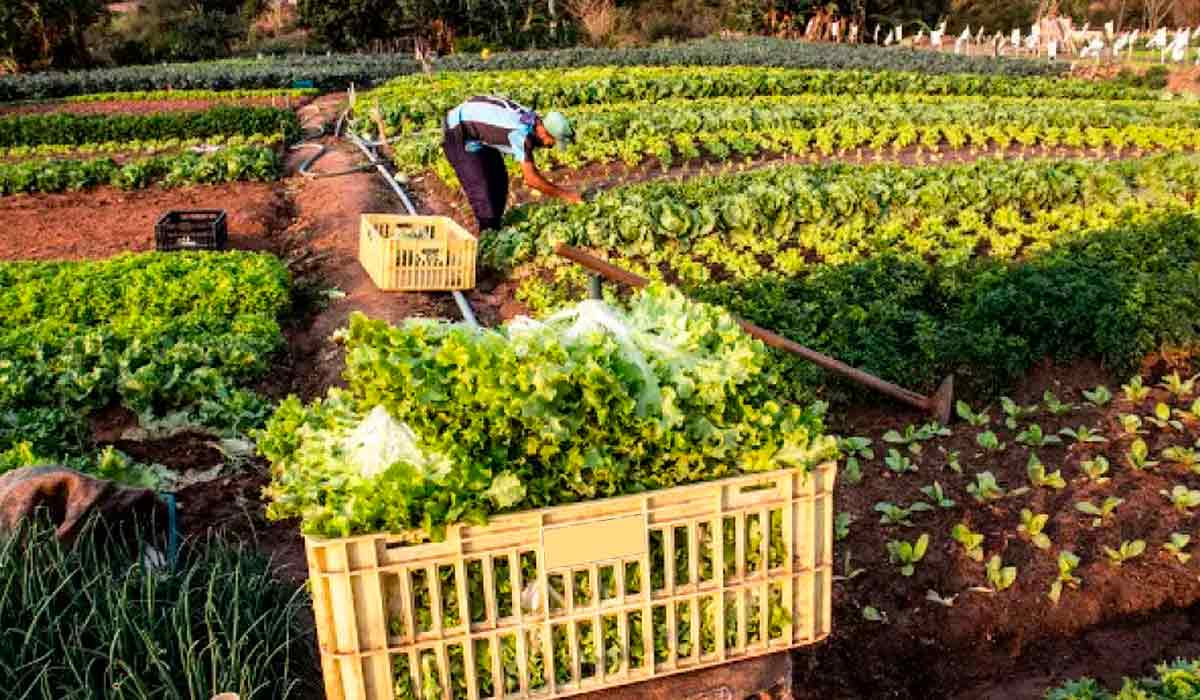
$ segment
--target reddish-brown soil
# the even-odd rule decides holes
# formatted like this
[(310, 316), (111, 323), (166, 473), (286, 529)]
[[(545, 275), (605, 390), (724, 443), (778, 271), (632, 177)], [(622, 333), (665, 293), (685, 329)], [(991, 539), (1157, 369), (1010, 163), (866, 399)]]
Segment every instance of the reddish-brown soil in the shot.
[[(1160, 549), (1172, 532), (1195, 534), (1197, 517), (1176, 511), (1159, 492), (1178, 484), (1200, 487), (1200, 477), (1170, 463), (1139, 473), (1128, 466), (1125, 456), (1133, 436), (1124, 436), (1116, 417), (1121, 413), (1151, 414), (1156, 401), (1187, 406), (1158, 389), (1136, 406), (1119, 396), (1105, 409), (1082, 407), (1060, 418), (1044, 412), (1021, 423), (1039, 423), (1047, 433), (1081, 425), (1103, 429), (1109, 444), (1048, 446), (1033, 450), (1015, 443), (1016, 432), (1003, 427), (999, 406), (992, 406), (993, 430), (1008, 447), (998, 454), (985, 454), (974, 440), (980, 429), (959, 422), (950, 436), (924, 443), (917, 472), (898, 477), (883, 466), (883, 432), (926, 420), (894, 405), (862, 407), (832, 421), (840, 434), (872, 437), (877, 458), (864, 468), (861, 484), (838, 483), (837, 510), (855, 517), (848, 537), (836, 546), (836, 575), (845, 575), (845, 556), (862, 574), (834, 583), (835, 632), (828, 642), (799, 654), (798, 698), (1039, 698), (1049, 685), (1077, 675), (1091, 675), (1111, 681), (1144, 671), (1165, 657), (1200, 653), (1200, 580), (1196, 561), (1181, 564)], [(1048, 388), (1062, 400), (1081, 404), (1080, 391), (1107, 379), (1101, 368), (1085, 364), (1070, 368), (1040, 367), (1013, 394), (1018, 403), (1034, 404)], [(1036, 452), (1051, 471), (1060, 469), (1068, 484), (1060, 491), (1038, 487), (1025, 494), (980, 506), (965, 489), (979, 471), (991, 471), (1006, 490), (1029, 485), (1026, 469), (1029, 452)], [(969, 591), (972, 586), (987, 586), (983, 564), (967, 559), (948, 533), (960, 521), (984, 535), (985, 560), (996, 554), (1019, 571), (1013, 588), (994, 594)], [(882, 526), (872, 507), (881, 500), (906, 505), (928, 498), (918, 489), (937, 480), (957, 506), (913, 515), (914, 527)], [(885, 544), (890, 539), (914, 540), (922, 533), (930, 534), (931, 547), (911, 578), (902, 577), (887, 556)], [(1081, 558), (1079, 590), (1066, 590), (1056, 606), (1045, 595), (1055, 576), (1057, 552), (1070, 549)], [(1022, 508), (1051, 516), (1045, 531), (1054, 544), (1048, 552), (1036, 549), (1017, 534)], [(1200, 434), (1200, 424), (1185, 420), (1183, 431), (1151, 429), (1145, 437), (1153, 456), (1169, 445), (1191, 446)], [(1112, 494), (1124, 499), (1110, 525), (1096, 529), (1073, 505), (1084, 500), (1098, 503)], [(1116, 569), (1101, 549), (1137, 539), (1147, 542), (1145, 555)], [(1109, 483), (1091, 483), (1079, 470), (1080, 461), (1103, 453), (1111, 462)], [(960, 451), (964, 474), (948, 470), (942, 449)], [(861, 610), (870, 605), (887, 614), (887, 624), (864, 620)], [(953, 608), (926, 601), (928, 590), (957, 598)], [(1120, 382), (1106, 381), (1115, 393)]]
[(0, 198), (0, 259), (77, 259), (109, 257), (123, 252), (152, 250), (154, 246), (154, 226), (158, 218), (167, 211), (185, 209), (223, 209), (227, 212), (231, 246), (239, 248), (270, 248), (267, 236), (287, 214), (287, 205), (276, 185), (263, 183), (232, 184), (169, 189), (154, 188), (130, 192), (109, 188), (81, 193), (19, 195)]
[(235, 99), (122, 100), (87, 102), (41, 102), (0, 104), (0, 115), (51, 113), (66, 113), (80, 115), (136, 114), (182, 111), (198, 111), (221, 105), (269, 106), (287, 109), (296, 108), (310, 102), (312, 98), (302, 97), (274, 96), (270, 97), (251, 97)]

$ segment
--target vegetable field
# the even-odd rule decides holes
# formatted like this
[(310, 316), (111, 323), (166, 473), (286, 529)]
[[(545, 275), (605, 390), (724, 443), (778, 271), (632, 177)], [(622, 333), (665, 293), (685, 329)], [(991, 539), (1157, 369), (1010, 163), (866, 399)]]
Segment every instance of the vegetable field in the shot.
[[(243, 637), (212, 610), (177, 634), (132, 616), (119, 634), (141, 634), (170, 655), (195, 634), (233, 657), (263, 643), (287, 662), (256, 661), (242, 680), (221, 676), (215, 656), (180, 678), (255, 699), (319, 697), (320, 667), (294, 648), (298, 631), (314, 629), (290, 596), (308, 572), (303, 539), (392, 534), (380, 557), (484, 531), (497, 518), (727, 479), (809, 471), (834, 460), (833, 561), (813, 564), (832, 585), (832, 636), (793, 652), (795, 698), (988, 698), (1191, 697), (1200, 650), (1200, 209), (1200, 106), (1192, 99), (1122, 82), (1068, 78), (1068, 64), (750, 38), (631, 49), (588, 49), (437, 58), (425, 69), (407, 56), (312, 56), (0, 77), (0, 237), (0, 343), (0, 472), (48, 462), (176, 494), (187, 552), (162, 614), (191, 605), (206, 567), (265, 624)], [(698, 527), (646, 527), (645, 551), (589, 573), (569, 562), (561, 571), (523, 549), (420, 570), (378, 566), (388, 609), (382, 672), (390, 697), (417, 700), (598, 687), (634, 667), (655, 670), (783, 639), (803, 604), (755, 572), (793, 576), (783, 548), (800, 530), (775, 507)], [(479, 237), (479, 288), (465, 292), (483, 328), (468, 327), (447, 294), (378, 292), (358, 262), (358, 215), (401, 210), (356, 149), (328, 134), (350, 104), (349, 83), (357, 88), (346, 126), (376, 140), (424, 212), (474, 223), (442, 147), (442, 116), (468, 96), (492, 93), (572, 117), (578, 142), (534, 156), (548, 179), (587, 194), (578, 206), (549, 201), (522, 185), (517, 167), (503, 227)], [(745, 334), (739, 318), (922, 393), (955, 375), (954, 420), (944, 426)], [(166, 209), (226, 209), (231, 252), (152, 253), (153, 223)], [(107, 697), (188, 696), (162, 670), (127, 664), (133, 694), (81, 656), (63, 653), (62, 669), (116, 687)], [(555, 254), (559, 243), (581, 248), (652, 281), (644, 291), (607, 283), (595, 301), (586, 271)], [(40, 684), (28, 698), (69, 696), (33, 667), (57, 641), (38, 631), (34, 650), (0, 632), (23, 665), (0, 676)], [(0, 545), (0, 570), (107, 572), (88, 551), (33, 560)], [(302, 178), (294, 146), (321, 125), (328, 151), (313, 169), (339, 177)], [(208, 537), (216, 531), (272, 556), (274, 581)], [(472, 638), (442, 655), (414, 646), (453, 628)], [(546, 621), (546, 632), (498, 633), (487, 620)], [(646, 609), (620, 623), (606, 603), (644, 595)], [(22, 587), (21, 610), (52, 591)], [(98, 611), (127, 605), (117, 596), (95, 599)]]

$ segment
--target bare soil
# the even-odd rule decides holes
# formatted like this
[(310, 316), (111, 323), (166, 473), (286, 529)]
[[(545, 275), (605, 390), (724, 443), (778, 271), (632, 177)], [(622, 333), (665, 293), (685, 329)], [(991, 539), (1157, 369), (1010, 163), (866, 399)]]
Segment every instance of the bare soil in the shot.
[(82, 115), (136, 114), (205, 110), (215, 106), (237, 105), (244, 106), (268, 106), (286, 109), (295, 109), (312, 101), (311, 97), (274, 96), (270, 97), (251, 97), (232, 99), (127, 100), (119, 100), (88, 102), (53, 101), (0, 104), (0, 115), (55, 113)]
[(152, 250), (154, 246), (154, 224), (161, 215), (171, 210), (192, 209), (223, 209), (227, 212), (231, 248), (271, 249), (270, 235), (287, 216), (287, 205), (278, 186), (270, 183), (236, 183), (171, 189), (153, 188), (135, 191), (125, 191), (107, 187), (79, 193), (17, 195), (0, 198), (0, 260), (28, 259), (37, 260), (106, 258), (123, 252)]

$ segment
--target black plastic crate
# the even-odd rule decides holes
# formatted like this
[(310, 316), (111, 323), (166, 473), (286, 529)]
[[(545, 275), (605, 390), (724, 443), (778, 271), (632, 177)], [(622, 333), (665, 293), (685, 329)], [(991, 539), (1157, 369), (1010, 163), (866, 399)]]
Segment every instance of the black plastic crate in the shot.
[(156, 250), (161, 251), (198, 250), (225, 250), (228, 238), (226, 213), (222, 210), (191, 210), (189, 211), (170, 211), (161, 216), (155, 227)]

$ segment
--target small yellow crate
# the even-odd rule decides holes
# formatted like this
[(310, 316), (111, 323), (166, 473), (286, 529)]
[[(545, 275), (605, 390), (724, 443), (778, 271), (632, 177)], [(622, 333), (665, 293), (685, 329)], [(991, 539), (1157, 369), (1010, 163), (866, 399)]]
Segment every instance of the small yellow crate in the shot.
[(470, 289), (475, 287), (477, 239), (448, 217), (381, 214), (365, 214), (361, 216), (359, 256), (361, 263), (376, 286), (383, 291), (445, 291)]
[(410, 545), (394, 534), (333, 539), (305, 538), (327, 700), (402, 700), (424, 698), (423, 689), (436, 684), (443, 699), (559, 698), (760, 656), (819, 641), (830, 634), (835, 464), (829, 463), (810, 472), (787, 470), (495, 517), (487, 526), (453, 526), (444, 542)]

